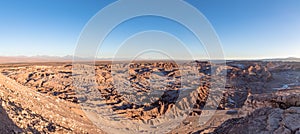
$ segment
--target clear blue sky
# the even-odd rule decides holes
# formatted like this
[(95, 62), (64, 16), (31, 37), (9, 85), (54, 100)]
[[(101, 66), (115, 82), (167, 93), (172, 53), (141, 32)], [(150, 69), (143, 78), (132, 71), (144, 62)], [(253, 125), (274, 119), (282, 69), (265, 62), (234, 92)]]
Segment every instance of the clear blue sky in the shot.
[[(250, 58), (300, 57), (300, 0), (186, 0), (191, 4), (201, 11), (211, 23), (220, 38), (226, 58), (233, 58), (237, 59)], [(28, 56), (43, 55), (59, 56), (72, 55), (75, 49), (77, 40), (81, 31), (92, 16), (104, 7), (113, 2), (109, 0), (0, 0), (0, 43), (1, 47), (0, 52), (0, 56), (9, 56), (24, 55)], [(129, 29), (133, 31), (157, 29), (163, 29), (167, 31), (171, 31), (180, 25), (173, 23), (169, 23), (172, 25), (162, 25), (169, 21), (158, 18), (145, 17), (133, 19), (133, 21), (122, 24), (124, 29)], [(104, 50), (114, 49), (113, 45), (117, 46), (118, 41), (113, 41), (119, 39), (125, 39), (126, 34), (117, 34), (111, 37), (110, 42), (107, 46), (103, 46)], [(130, 26), (139, 22), (145, 25), (142, 28)], [(176, 30), (175, 34), (179, 34), (186, 35), (186, 30)], [(110, 55), (108, 51), (101, 53), (103, 58)], [(193, 37), (186, 37), (187, 40), (192, 41)], [(123, 33), (116, 30), (115, 33)]]

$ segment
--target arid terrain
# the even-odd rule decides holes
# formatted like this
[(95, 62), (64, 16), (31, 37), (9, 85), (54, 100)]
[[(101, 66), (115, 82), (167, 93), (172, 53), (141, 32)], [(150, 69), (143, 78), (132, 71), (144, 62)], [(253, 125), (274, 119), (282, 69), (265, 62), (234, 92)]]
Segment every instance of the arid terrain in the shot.
[[(86, 68), (87, 65), (77, 65), (70, 62), (42, 63), (9, 63), (0, 65), (0, 133), (109, 133), (89, 118), (88, 112), (101, 108), (111, 109), (112, 116), (116, 116), (134, 121), (140, 121), (147, 125), (166, 121), (163, 116), (167, 114), (174, 114), (174, 118), (181, 117), (180, 113), (184, 111), (187, 115), (177, 127), (167, 133), (214, 133), (219, 134), (228, 133), (273, 133), (300, 134), (300, 62), (260, 61), (229, 61), (224, 65), (202, 61), (187, 61), (178, 63), (169, 61), (137, 61), (129, 63), (115, 63), (103, 61), (95, 63), (90, 72), (75, 69)], [(214, 110), (217, 109), (212, 117), (207, 122), (201, 123), (201, 115)], [(87, 91), (92, 93), (94, 89), (98, 93), (93, 96), (85, 96)], [(209, 89), (214, 85), (218, 85), (217, 92), (213, 92)], [(91, 85), (77, 85), (78, 80)], [(134, 132), (151, 133), (148, 131), (138, 130)], [(190, 106), (188, 113), (183, 110)], [(224, 76), (224, 80), (215, 76)], [(124, 128), (128, 127), (124, 121)]]

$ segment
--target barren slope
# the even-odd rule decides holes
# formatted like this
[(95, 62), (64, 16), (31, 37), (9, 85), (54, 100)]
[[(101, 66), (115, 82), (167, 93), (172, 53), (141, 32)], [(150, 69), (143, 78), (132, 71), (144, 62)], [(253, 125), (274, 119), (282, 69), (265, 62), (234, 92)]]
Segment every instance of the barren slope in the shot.
[[(33, 90), (23, 86), (16, 82), (0, 74), (0, 95), (3, 109), (1, 109), (1, 114), (7, 113), (9, 118), (16, 124), (10, 123), (6, 123), (6, 121), (3, 121), (5, 126), (0, 132), (16, 132), (37, 133), (44, 132), (69, 133), (67, 132), (76, 133), (100, 133), (101, 131), (90, 122), (80, 110), (78, 106), (63, 100), (52, 98), (43, 94), (38, 93)], [(4, 118), (8, 119), (2, 115), (1, 119)]]

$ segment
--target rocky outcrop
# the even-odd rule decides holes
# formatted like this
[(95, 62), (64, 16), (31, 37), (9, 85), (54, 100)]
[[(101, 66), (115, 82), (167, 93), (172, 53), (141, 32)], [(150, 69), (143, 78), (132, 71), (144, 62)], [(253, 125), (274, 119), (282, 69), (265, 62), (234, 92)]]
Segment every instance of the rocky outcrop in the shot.
[(287, 109), (264, 107), (256, 110), (248, 116), (241, 118), (230, 119), (225, 122), (220, 126), (212, 133), (217, 134), (239, 134), (243, 133), (254, 134), (260, 133), (289, 134), (294, 134), (299, 133), (300, 127), (300, 107), (291, 107)]
[(254, 95), (249, 95), (245, 104), (240, 111), (241, 112), (248, 115), (242, 118), (230, 119), (225, 122), (214, 131), (214, 133), (245, 133), (273, 133), (280, 134), (282, 133), (291, 134), (299, 132), (300, 128), (300, 90), (287, 90), (285, 91), (280, 91), (273, 93), (258, 94)]
[(286, 109), (290, 107), (300, 107), (300, 90), (294, 89), (296, 90), (291, 89), (289, 90), (279, 91), (271, 93), (257, 94), (249, 95), (242, 109), (243, 109), (244, 112), (246, 112), (250, 113), (256, 109), (262, 108), (265, 107), (272, 107), (277, 108)]
[(221, 66), (216, 69), (216, 73), (225, 74), (227, 75), (227, 79), (224, 93), (224, 97), (221, 105), (224, 109), (237, 108), (241, 108), (244, 104), (246, 100), (249, 93), (256, 94), (264, 93), (270, 89), (267, 86), (266, 88), (266, 83), (267, 83), (273, 79), (272, 73), (268, 70), (267, 66), (266, 66), (261, 63), (239, 63), (233, 62), (225, 66)]

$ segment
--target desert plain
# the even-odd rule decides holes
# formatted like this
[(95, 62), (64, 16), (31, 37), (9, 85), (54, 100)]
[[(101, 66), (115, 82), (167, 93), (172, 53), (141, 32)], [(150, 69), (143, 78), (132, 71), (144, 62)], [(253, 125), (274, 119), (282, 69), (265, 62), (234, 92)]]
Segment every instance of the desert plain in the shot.
[[(167, 120), (162, 116), (173, 114), (172, 118), (167, 119), (172, 120), (181, 117), (185, 118), (175, 127), (165, 133), (187, 133), (196, 134), (200, 133), (229, 134), (259, 133), (300, 134), (300, 62), (266, 61), (228, 61), (224, 64), (213, 63), (208, 61), (183, 61), (179, 62), (169, 61), (138, 61), (124, 62), (98, 61), (93, 65), (75, 64), (71, 62), (54, 62), (8, 63), (0, 65), (0, 133), (86, 133), (92, 134), (97, 133), (111, 133), (95, 123), (87, 113), (100, 107), (112, 111), (111, 116), (116, 116), (127, 120), (141, 122), (146, 125), (152, 125)], [(215, 112), (207, 121), (201, 123), (200, 117), (211, 110)], [(156, 128), (152, 128), (153, 131), (127, 128), (137, 133), (156, 133)], [(87, 66), (91, 69), (87, 72), (76, 70)], [(211, 89), (213, 84), (219, 86), (216, 94)], [(77, 81), (93, 84), (87, 85), (77, 85)], [(92, 96), (85, 94), (88, 90), (94, 90)], [(193, 90), (185, 95), (181, 96), (184, 91)], [(213, 75), (225, 76), (223, 80)], [(184, 116), (179, 112), (185, 112)]]

